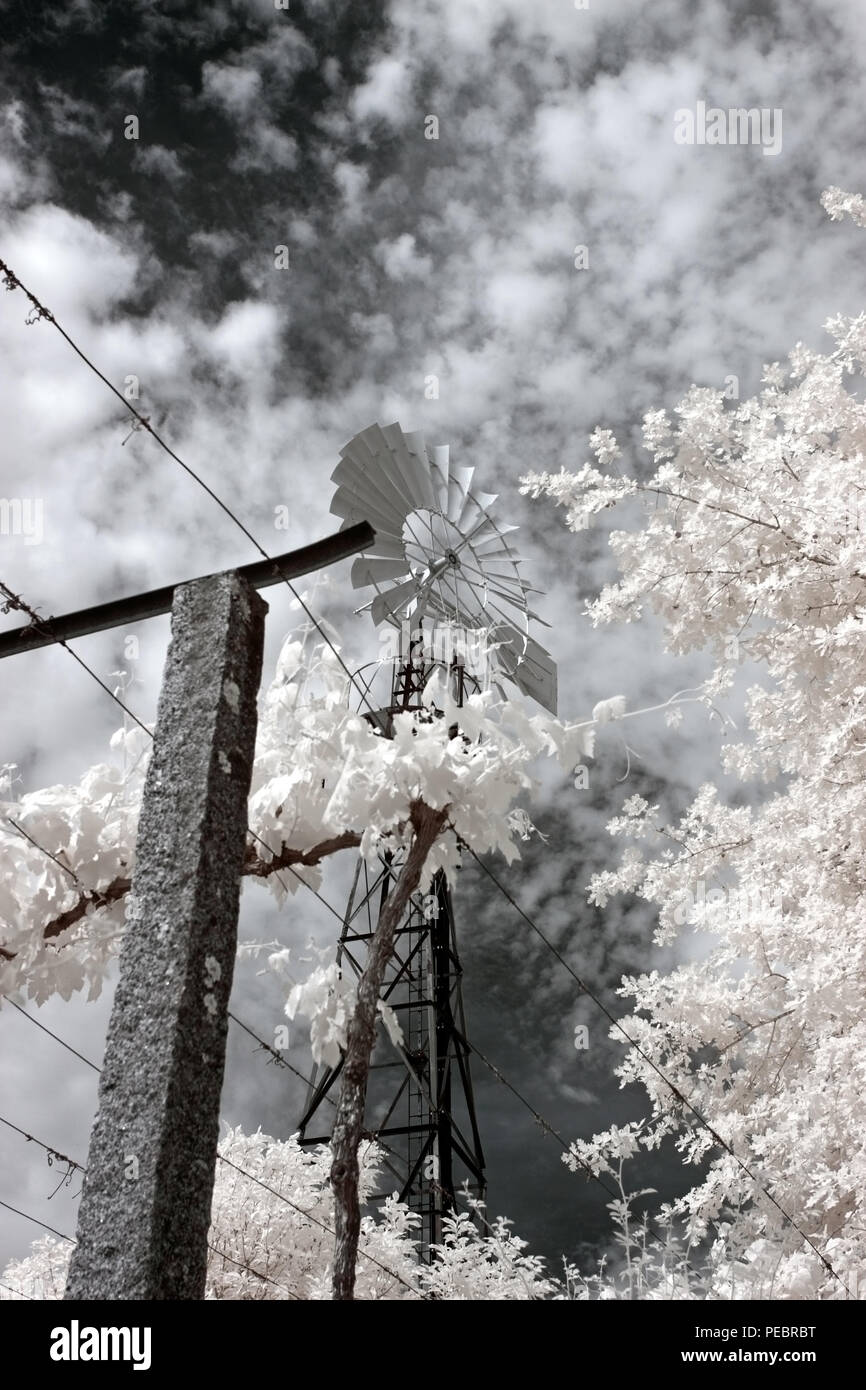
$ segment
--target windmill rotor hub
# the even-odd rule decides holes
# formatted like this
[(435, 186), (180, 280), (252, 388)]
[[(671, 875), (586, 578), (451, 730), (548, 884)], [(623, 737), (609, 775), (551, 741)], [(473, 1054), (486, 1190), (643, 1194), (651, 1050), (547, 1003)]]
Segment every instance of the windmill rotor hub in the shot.
[(341, 451), (341, 461), (332, 475), (338, 486), (330, 511), (343, 518), (345, 527), (364, 519), (376, 530), (376, 542), (352, 565), (351, 580), (355, 589), (372, 588), (375, 594), (366, 605), (376, 625), (386, 624), (399, 629), (410, 618), (416, 627), (426, 620), (488, 635), (491, 681), (508, 680), (553, 713), (557, 710), (557, 668), (548, 653), (529, 634), (529, 619), (539, 620), (529, 607), (530, 588), (519, 570), (520, 558), (507, 537), (517, 528), (497, 522), (491, 509), (497, 498), (473, 488), (474, 469), (452, 464), (447, 446), (428, 447), (420, 433), (404, 433), (397, 423), (383, 428), (376, 424), (357, 434)]

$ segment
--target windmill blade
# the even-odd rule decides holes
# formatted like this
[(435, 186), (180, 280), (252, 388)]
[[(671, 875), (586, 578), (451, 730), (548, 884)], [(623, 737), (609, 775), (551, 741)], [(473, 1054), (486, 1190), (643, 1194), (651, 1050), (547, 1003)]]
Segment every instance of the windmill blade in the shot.
[(489, 573), (466, 563), (461, 570), (462, 577), (478, 594), (480, 601), (483, 605), (483, 594), (489, 591), (508, 599), (509, 602), (518, 604), (521, 608), (525, 608), (525, 586), (520, 575), (514, 573), (502, 575)]
[(419, 596), (419, 580), (411, 578), (376, 596), (372, 602), (371, 613), (376, 625), (387, 618), (393, 621), (398, 621), (409, 604)]
[[(372, 555), (395, 559), (402, 557), (405, 553), (402, 540), (381, 531), (376, 533), (375, 538), (368, 553)], [(340, 527), (340, 532), (348, 529), (357, 522), (349, 519), (344, 519)]]
[(555, 716), (557, 709), (557, 666), (547, 651), (534, 640), (505, 623), (498, 623), (491, 634), (492, 639), (500, 644), (497, 654), (504, 673), (515, 683), (522, 692), (535, 700)]
[(351, 459), (364, 471), (368, 471), (387, 485), (393, 494), (394, 504), (404, 515), (417, 505), (411, 484), (395, 460), (384, 431), (377, 424), (366, 428), (354, 437), (341, 451), (341, 456)]
[(407, 576), (408, 568), (406, 559), (393, 559), (361, 556), (353, 562), (350, 573), (352, 585), (356, 589), (371, 585), (376, 587), (393, 579), (402, 579)]
[(349, 487), (357, 486), (363, 489), (372, 489), (383, 498), (384, 503), (398, 514), (402, 514), (409, 504), (403, 494), (385, 473), (375, 458), (362, 459), (353, 451), (345, 453), (331, 475), (331, 480), (337, 484)]
[(437, 524), (439, 514), (426, 509), (411, 514), (406, 518), (403, 529), (404, 543), (422, 551), (427, 555), (433, 549), (441, 550), (448, 547), (440, 533), (441, 527)]
[(518, 589), (506, 590), (490, 581), (486, 587), (488, 593), (518, 609), (521, 614), (528, 613), (525, 602), (525, 597), (522, 591)]
[(476, 492), (468, 492), (459, 516), (451, 518), (463, 532), (470, 530), (479, 522), (488, 519), (488, 510), (498, 499), (498, 495)]
[(500, 527), (489, 517), (486, 523), (474, 529), (470, 534), (469, 544), (476, 555), (483, 557), (488, 555), (493, 556), (500, 551), (510, 554), (514, 553), (512, 540), (507, 539), (507, 533), (517, 531), (518, 527)]
[(463, 508), (474, 474), (474, 468), (461, 468), (451, 465), (449, 469), (448, 498), (448, 506), (446, 514), (450, 520), (456, 520)]
[(430, 463), (431, 477), (438, 507), (443, 513), (447, 513), (449, 464), (450, 448), (446, 445), (433, 447)]
[(498, 550), (510, 551), (510, 545), (504, 538), (505, 532), (520, 529), (516, 527), (499, 527), (492, 518), (488, 517), (481, 523), (471, 528), (467, 535), (468, 542), (475, 554), (481, 556), (494, 553)]
[(367, 519), (376, 532), (402, 542), (402, 521), (382, 513), (374, 502), (365, 502), (352, 491), (342, 487), (337, 489), (330, 507), (331, 513), (344, 519), (347, 525)]
[[(365, 553), (371, 557), (381, 558), (393, 560), (405, 560), (405, 549), (402, 541), (378, 532), (377, 531), (375, 540)], [(340, 529), (346, 529), (346, 522)]]
[(532, 610), (527, 607), (526, 610), (527, 616), (533, 620), (546, 627), (551, 627), (551, 624), (545, 620), (533, 610)]
[[(414, 501), (414, 509), (425, 508), (435, 508), (437, 501), (430, 476), (429, 465), (422, 438), (418, 435), (410, 437), (410, 441), (415, 446), (411, 448), (398, 423), (383, 427), (382, 432), (392, 453), (394, 462), (406, 478), (410, 493)], [(417, 451), (419, 448), (424, 450), (423, 459)]]
[(343, 462), (333, 471), (332, 478), (339, 486), (337, 491), (339, 495), (352, 497), (357, 505), (367, 507), (381, 517), (388, 520), (390, 530), (401, 529), (405, 513), (401, 505), (395, 506), (393, 497), (378, 487), (366, 476), (357, 472), (354, 465)]
[(558, 703), (558, 681), (556, 664), (547, 652), (533, 639), (529, 639), (529, 649), (530, 653), (518, 667), (513, 678), (519, 689), (526, 695), (535, 700), (552, 714), (556, 716)]
[(525, 588), (517, 567), (521, 563), (522, 557), (515, 552), (510, 552), (506, 550), (501, 557), (492, 558), (485, 556), (484, 561), (483, 573), (499, 580), (508, 579)]

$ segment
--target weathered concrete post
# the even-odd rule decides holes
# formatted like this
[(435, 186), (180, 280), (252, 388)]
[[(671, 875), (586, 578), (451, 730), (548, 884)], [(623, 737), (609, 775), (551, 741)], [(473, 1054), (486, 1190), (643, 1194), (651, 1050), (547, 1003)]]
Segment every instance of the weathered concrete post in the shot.
[(177, 586), (172, 611), (172, 634), (160, 697), (153, 753), (146, 779), (119, 980), (110, 1021), (103, 1072), (66, 1299), (203, 1299), (227, 1027), (227, 1009), (235, 959), (240, 882), (255, 739), (266, 604), (244, 581), (229, 573)]

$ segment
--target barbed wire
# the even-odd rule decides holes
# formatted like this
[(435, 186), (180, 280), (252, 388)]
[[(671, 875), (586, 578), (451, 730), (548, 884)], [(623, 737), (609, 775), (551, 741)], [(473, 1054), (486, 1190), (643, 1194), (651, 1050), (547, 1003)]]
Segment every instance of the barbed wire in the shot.
[(62, 647), (84, 670), (146, 734), (152, 737), (151, 731), (126, 705), (118, 696), (66, 641), (53, 635), (49, 620), (42, 619), (33, 607), (27, 603), (4, 582), (0, 580), (0, 591), (4, 598), (0, 611), (8, 612), (14, 609), (25, 613), (30, 617), (32, 625), (39, 631), (51, 637), (53, 642)]
[(0, 1199), (0, 1206), (17, 1215), (33, 1223), (41, 1226), (47, 1231), (63, 1240), (67, 1241), (73, 1244), (77, 1243), (73, 1238), (57, 1230), (40, 1219), (32, 1216), (4, 1201)]
[(4, 1289), (9, 1293), (17, 1297), (30, 1301), (40, 1301), (35, 1299), (33, 1295), (26, 1294), (19, 1290), (17, 1290), (0, 1280), (0, 1288)]
[(32, 1134), (16, 1125), (1, 1115), (0, 1122), (29, 1142), (37, 1145), (47, 1153), (50, 1167), (55, 1160), (67, 1164), (69, 1171), (69, 1177), (76, 1169), (84, 1175), (85, 1169), (82, 1165), (58, 1149), (49, 1145)]
[[(71, 1171), (77, 1170), (86, 1175), (86, 1168), (57, 1149), (38, 1139), (20, 1127), (1, 1116), (0, 1121), (26, 1140), (37, 1144), (48, 1152), (50, 1164), (52, 1157), (68, 1164)], [(286, 1293), (291, 1298), (298, 1300), (299, 1296), (250, 1264), (236, 1260), (225, 1251), (217, 1248), (209, 1239), (206, 1246), (215, 1254), (258, 1279), (268, 1283)], [(31, 1221), (35, 1224), (39, 1224), (52, 1233), (73, 1244), (77, 1243), (73, 1238), (64, 1235), (40, 1220), (16, 1209), (3, 1201), (2, 1205)], [(7, 1285), (1, 1284), (11, 1292), (20, 1293)], [(22, 1293), (21, 1297), (30, 1297)]]

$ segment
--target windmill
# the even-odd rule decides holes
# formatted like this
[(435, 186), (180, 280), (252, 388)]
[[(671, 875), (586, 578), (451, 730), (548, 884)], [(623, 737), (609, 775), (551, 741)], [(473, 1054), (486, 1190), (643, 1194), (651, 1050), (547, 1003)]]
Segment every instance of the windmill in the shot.
[[(373, 591), (357, 612), (369, 611), (376, 626), (391, 636), (393, 672), (389, 705), (367, 716), (387, 737), (392, 735), (394, 714), (422, 708), (423, 691), (437, 668), (446, 670), (457, 706), (473, 690), (510, 683), (555, 714), (557, 697), (556, 664), (529, 633), (529, 620), (542, 621), (529, 605), (535, 591), (524, 581), (510, 537), (517, 528), (497, 522), (491, 509), (498, 498), (473, 488), (474, 468), (454, 466), (447, 446), (427, 447), (421, 433), (406, 433), (397, 425), (367, 427), (345, 446), (331, 479), (338, 485), (330, 510), (348, 526), (365, 519), (375, 528), (375, 543), (352, 564), (353, 588)], [(464, 1180), (480, 1198), (485, 1193), (484, 1160), (474, 1104), (453, 905), (449, 884), (440, 871), (426, 896), (416, 895), (403, 918), (382, 995), (401, 1021), (404, 1043), (380, 1043), (372, 1062), (365, 1127), (385, 1149), (385, 1177), (379, 1200), (394, 1191), (420, 1216), (422, 1249), (441, 1239), (442, 1222)], [(340, 967), (362, 974), (364, 950), (400, 865), (397, 857), (383, 853), (376, 871), (359, 857), (337, 947)], [(299, 1129), (302, 1144), (328, 1142), (320, 1112), (339, 1084), (340, 1065), (314, 1072)]]

